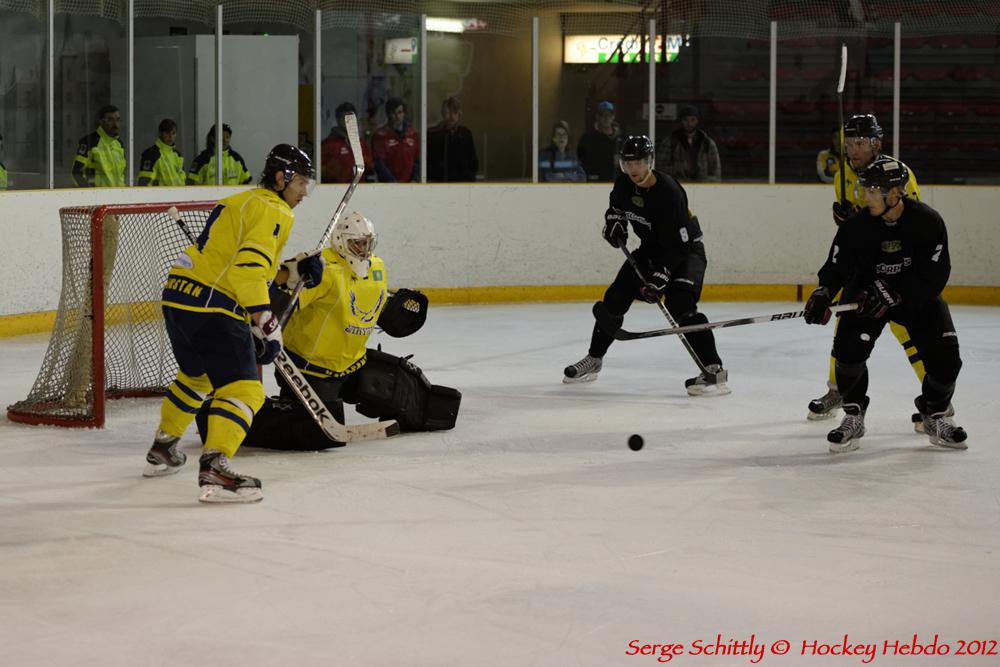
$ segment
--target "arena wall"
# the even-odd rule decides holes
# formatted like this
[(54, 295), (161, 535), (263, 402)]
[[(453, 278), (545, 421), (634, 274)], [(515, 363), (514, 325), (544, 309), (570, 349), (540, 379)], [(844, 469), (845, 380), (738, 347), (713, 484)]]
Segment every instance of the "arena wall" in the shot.
[[(387, 260), (390, 284), (429, 289), (437, 302), (461, 302), (587, 299), (599, 294), (619, 266), (621, 257), (601, 240), (600, 233), (609, 190), (608, 185), (547, 185), (513, 184), (397, 185), (361, 184), (348, 209), (362, 211), (375, 222), (379, 235), (378, 253)], [(828, 185), (688, 185), (691, 206), (704, 228), (709, 259), (706, 298), (794, 300), (813, 283), (835, 229), (830, 217), (831, 189)], [(4, 258), (0, 265), (0, 326), (7, 335), (44, 330), (58, 304), (62, 261), (58, 209), (66, 205), (216, 199), (238, 189), (205, 187), (35, 191), (11, 191), (0, 194), (0, 231)], [(949, 299), (968, 303), (1000, 303), (1000, 188), (983, 186), (924, 186), (924, 199), (942, 213), (949, 227), (953, 267)], [(298, 221), (286, 253), (315, 245), (344, 192), (344, 185), (323, 185), (296, 210)]]

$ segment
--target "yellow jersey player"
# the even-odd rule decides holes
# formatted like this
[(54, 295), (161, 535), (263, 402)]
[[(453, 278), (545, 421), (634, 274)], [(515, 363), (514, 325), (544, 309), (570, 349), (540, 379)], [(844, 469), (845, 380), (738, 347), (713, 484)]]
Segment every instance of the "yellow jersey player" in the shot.
[[(281, 351), (281, 329), (269, 303), (269, 283), (288, 281), (289, 272), (279, 272), (278, 260), (294, 224), (293, 209), (303, 200), (313, 183), (314, 171), (310, 158), (293, 145), (279, 144), (268, 154), (259, 187), (220, 200), (195, 243), (184, 250), (170, 270), (162, 296), (165, 324), (179, 370), (162, 403), (160, 423), (147, 459), (146, 477), (175, 473), (187, 459), (177, 448), (179, 439), (211, 392), (207, 435), (200, 461), (199, 480), (201, 502), (253, 502), (262, 499), (261, 480), (234, 472), (228, 463), (240, 446), (265, 396), (256, 365), (271, 363)], [(315, 284), (323, 274), (322, 258), (304, 253), (285, 265), (294, 267), (295, 279)]]
[[(447, 430), (455, 425), (461, 396), (455, 389), (430, 384), (420, 369), (405, 358), (396, 357), (378, 349), (366, 349), (369, 338), (377, 327), (392, 337), (405, 337), (419, 330), (426, 320), (427, 298), (421, 293), (403, 288), (390, 295), (384, 261), (374, 253), (377, 237), (372, 222), (356, 211), (336, 222), (331, 239), (331, 248), (322, 250), (325, 266), (320, 283), (302, 290), (293, 313), (283, 329), (285, 352), (308, 379), (312, 388), (338, 421), (345, 424), (344, 403), (355, 404), (359, 413), (372, 417), (397, 420), (403, 431)], [(324, 436), (298, 403), (281, 374), (275, 374), (282, 396), (268, 399), (243, 444), (285, 450), (318, 450), (343, 445)], [(272, 290), (273, 311), (283, 312), (289, 284), (293, 287), (298, 279), (296, 266), (290, 265), (286, 291)], [(198, 415), (199, 427), (206, 431), (207, 417), (205, 409)]]
[[(322, 254), (325, 264), (322, 279), (314, 288), (301, 290), (296, 311), (287, 323), (284, 331), (285, 349), (291, 359), (307, 377), (314, 389), (339, 422), (344, 423), (343, 405), (340, 396), (341, 391), (366, 363), (366, 344), (388, 299), (385, 263), (373, 253), (377, 239), (372, 223), (356, 211), (338, 220), (331, 236), (331, 248), (324, 249)], [(278, 381), (283, 397), (292, 397), (292, 391), (278, 374)], [(292, 272), (290, 282), (296, 277)]]
[[(874, 114), (856, 114), (846, 121), (843, 129), (847, 161), (844, 170), (844, 187), (842, 191), (839, 174), (834, 180), (836, 200), (833, 205), (833, 218), (838, 226), (848, 218), (866, 210), (866, 199), (865, 190), (859, 183), (858, 173), (862, 172), (882, 156), (883, 131)], [(811, 420), (820, 420), (833, 417), (836, 410), (842, 406), (842, 398), (837, 389), (835, 373), (836, 359), (831, 351), (828, 381), (828, 392), (823, 396), (809, 402), (807, 417)], [(920, 354), (905, 327), (897, 322), (890, 322), (890, 329), (903, 347), (919, 381), (923, 383), (924, 369)], [(910, 200), (919, 201), (920, 192), (916, 177), (908, 167), (909, 177), (904, 193)], [(911, 419), (916, 431), (922, 431), (923, 421), (917, 413)]]

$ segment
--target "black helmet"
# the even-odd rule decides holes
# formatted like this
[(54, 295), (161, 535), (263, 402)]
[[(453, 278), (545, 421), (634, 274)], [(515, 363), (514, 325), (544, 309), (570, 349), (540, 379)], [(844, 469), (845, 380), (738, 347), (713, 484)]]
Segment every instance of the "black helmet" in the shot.
[(851, 137), (876, 138), (881, 139), (883, 136), (883, 131), (874, 114), (854, 114), (844, 125), (844, 137)]
[(888, 192), (894, 187), (900, 187), (905, 189), (909, 179), (909, 173), (907, 168), (902, 162), (890, 157), (883, 156), (878, 158), (859, 175), (858, 180), (859, 184), (865, 187), (877, 187), (884, 192)]
[(315, 179), (315, 171), (311, 160), (307, 154), (300, 149), (289, 144), (277, 144), (269, 153), (266, 159), (263, 176), (263, 182), (273, 182), (273, 177), (276, 172), (281, 171), (285, 172), (285, 182), (291, 181), (291, 174), (297, 173), (310, 179)]
[(630, 135), (623, 141), (620, 152), (620, 156), (621, 160), (626, 161), (639, 160), (650, 156), (654, 153), (654, 148), (650, 138), (644, 135)]

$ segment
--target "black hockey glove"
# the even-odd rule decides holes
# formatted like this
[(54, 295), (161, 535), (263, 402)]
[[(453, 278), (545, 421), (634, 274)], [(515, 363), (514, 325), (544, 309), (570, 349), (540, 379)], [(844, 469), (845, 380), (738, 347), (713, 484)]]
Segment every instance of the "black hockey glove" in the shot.
[(857, 296), (858, 309), (857, 313), (859, 317), (878, 319), (885, 317), (890, 309), (902, 303), (902, 297), (896, 292), (882, 279), (876, 279), (872, 285), (859, 292)]
[(649, 303), (656, 303), (663, 297), (670, 279), (670, 274), (669, 270), (663, 267), (651, 266), (647, 270), (645, 276), (646, 282), (640, 289), (640, 295), (643, 300)]
[(829, 308), (832, 300), (829, 288), (823, 287), (817, 287), (812, 293), (806, 303), (804, 310), (804, 318), (807, 324), (817, 324), (824, 325), (828, 323), (832, 314)]
[(612, 207), (606, 211), (605, 218), (605, 223), (602, 234), (604, 239), (613, 247), (624, 246), (627, 241), (628, 236), (627, 225), (627, 219), (624, 212)]
[(848, 202), (842, 203), (838, 201), (833, 203), (832, 209), (834, 222), (839, 226), (842, 223), (855, 212), (852, 204)]
[(321, 282), (325, 265), (325, 261), (320, 251), (300, 252), (291, 259), (285, 260), (280, 267), (288, 271), (288, 277), (285, 284), (290, 289), (295, 290), (299, 282), (302, 282), (305, 288), (313, 288)]
[(254, 315), (251, 327), (257, 360), (259, 364), (264, 365), (272, 363), (281, 352), (283, 343), (279, 321), (272, 311), (265, 311)]

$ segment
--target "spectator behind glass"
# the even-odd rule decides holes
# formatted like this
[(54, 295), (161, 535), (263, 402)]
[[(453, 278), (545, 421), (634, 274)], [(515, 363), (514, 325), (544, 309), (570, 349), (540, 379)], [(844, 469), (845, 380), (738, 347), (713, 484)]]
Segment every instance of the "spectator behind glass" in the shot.
[(449, 182), (474, 181), (478, 170), (479, 164), (472, 135), (469, 129), (459, 124), (461, 116), (461, 104), (457, 97), (447, 97), (442, 104), (442, 122), (427, 131), (427, 160), (428, 182)]
[[(351, 102), (344, 102), (335, 109), (337, 125), (331, 129), (330, 134), (321, 142), (321, 170), (323, 183), (341, 183), (353, 181), (355, 160), (348, 141), (346, 131), (345, 116), (350, 113), (356, 114), (356, 107)], [(370, 149), (366, 141), (360, 140), (363, 159), (365, 167), (365, 181), (371, 181), (373, 174), (373, 163)]]
[(615, 119), (615, 106), (609, 101), (598, 102), (594, 126), (581, 136), (577, 149), (577, 155), (589, 181), (614, 181), (619, 170), (618, 153), (623, 136), (621, 129)]
[(716, 144), (704, 131), (698, 128), (700, 115), (696, 106), (688, 105), (680, 108), (678, 115), (681, 126), (665, 139), (659, 142), (656, 157), (656, 164), (669, 174), (682, 181), (705, 181), (716, 182), (721, 181), (721, 164)]
[(406, 108), (404, 102), (399, 97), (392, 97), (384, 103), (388, 123), (376, 130), (372, 138), (375, 168), (379, 182), (411, 182), (419, 179), (419, 137), (412, 127), (405, 119)]
[(158, 124), (158, 135), (153, 145), (142, 152), (140, 160), (140, 167), (137, 184), (141, 186), (184, 186), (186, 181), (182, 154), (176, 149), (176, 142), (178, 131), (176, 122), (166, 117)]
[[(194, 159), (189, 167), (186, 180), (186, 185), (215, 185), (217, 180), (216, 141), (216, 128), (214, 124), (209, 130), (206, 136), (206, 148)], [(251, 183), (252, 178), (245, 161), (240, 154), (231, 148), (232, 128), (224, 122), (222, 134), (222, 159), (223, 163), (222, 176), (222, 185), (238, 185)]]
[(2, 160), (4, 156), (4, 146), (3, 135), (0, 133), (0, 191), (8, 189), (8, 172)]
[(565, 120), (559, 120), (553, 127), (550, 145), (541, 151), (539, 159), (539, 179), (544, 182), (581, 182), (586, 181), (586, 175), (573, 151), (567, 149), (570, 140), (569, 125)]
[(123, 146), (119, 138), (121, 118), (118, 108), (112, 105), (100, 108), (97, 115), (98, 125), (95, 131), (80, 139), (72, 168), (72, 175), (78, 187), (120, 187), (125, 185), (126, 160)]

